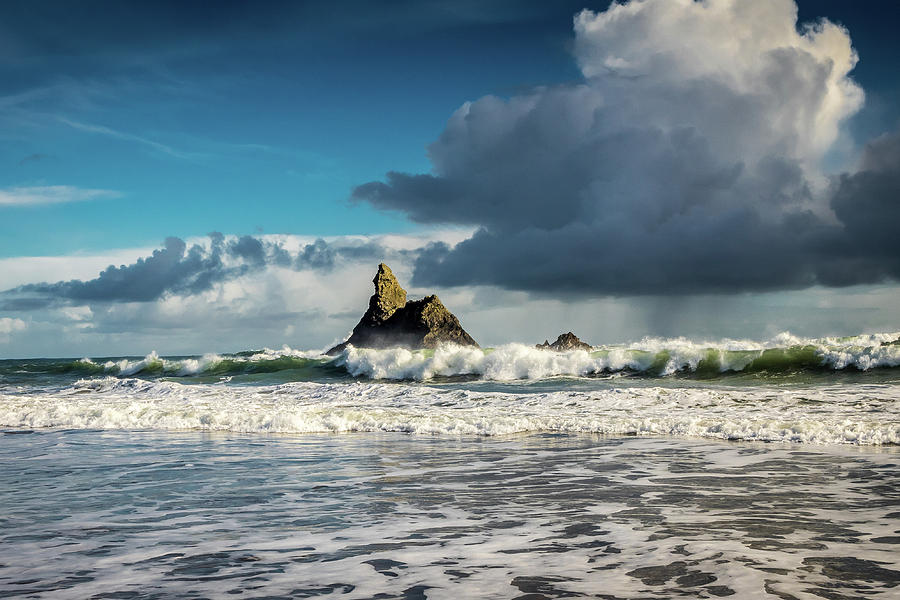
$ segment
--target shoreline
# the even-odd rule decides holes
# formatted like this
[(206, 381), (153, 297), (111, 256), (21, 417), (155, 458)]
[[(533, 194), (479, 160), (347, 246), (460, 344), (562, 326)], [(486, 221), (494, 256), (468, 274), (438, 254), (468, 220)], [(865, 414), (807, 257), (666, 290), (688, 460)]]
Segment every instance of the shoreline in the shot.
[[(697, 440), (530, 435), (504, 439), (457, 440), (399, 434), (272, 436), (263, 441), (253, 434), (69, 432), (9, 437), (0, 454), (18, 457), (0, 476), (0, 501), (9, 508), (0, 542), (0, 590), (9, 597), (72, 599), (103, 595), (249, 597), (262, 588), (269, 597), (336, 595), (347, 598), (370, 598), (379, 593), (433, 599), (467, 596), (511, 597), (528, 592), (547, 596), (612, 594), (621, 600), (688, 593), (695, 597), (751, 597), (772, 590), (795, 595), (812, 586), (847, 594), (864, 584), (887, 595), (900, 579), (891, 491), (898, 486), (897, 451), (869, 448), (782, 446)], [(27, 475), (28, 486), (11, 484)]]

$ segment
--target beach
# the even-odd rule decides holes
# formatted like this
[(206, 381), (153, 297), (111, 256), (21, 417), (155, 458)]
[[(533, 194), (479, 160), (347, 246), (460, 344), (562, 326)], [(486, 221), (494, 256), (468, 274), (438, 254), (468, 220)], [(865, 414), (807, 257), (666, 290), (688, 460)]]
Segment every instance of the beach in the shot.
[(55, 430), (3, 435), (2, 503), (4, 507), (0, 585), (4, 597), (83, 598), (297, 598), (322, 596), (354, 598), (563, 597), (641, 598), (682, 596), (755, 598), (892, 597), (900, 580), (897, 527), (900, 454), (896, 447), (824, 446), (539, 433), (492, 437), (448, 437), (385, 433), (283, 435), (183, 432)]
[(890, 598), (900, 583), (900, 444), (900, 350), (892, 333), (836, 339), (705, 343), (669, 339), (562, 353), (514, 344), (486, 350), (448, 347), (430, 351), (346, 349), (337, 357), (289, 349), (177, 357), (158, 356), (0, 361), (0, 424), (2, 535), (0, 542), (0, 596), (27, 598), (291, 598), (334, 596), (350, 598), (557, 597), (645, 598), (660, 597)]

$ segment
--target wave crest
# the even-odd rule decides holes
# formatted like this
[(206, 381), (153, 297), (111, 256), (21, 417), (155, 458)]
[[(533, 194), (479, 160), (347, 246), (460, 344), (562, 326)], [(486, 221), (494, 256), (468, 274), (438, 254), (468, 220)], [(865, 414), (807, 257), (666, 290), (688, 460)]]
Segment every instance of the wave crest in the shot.
[(810, 387), (787, 390), (766, 388), (631, 387), (580, 392), (567, 390), (539, 393), (504, 393), (376, 383), (292, 383), (270, 386), (229, 386), (108, 377), (82, 380), (63, 390), (38, 394), (0, 394), (0, 427), (39, 428), (194, 430), (277, 433), (358, 432), (380, 431), (438, 435), (501, 435), (540, 431), (618, 435), (664, 435), (758, 441), (872, 445), (900, 443), (900, 385)]
[(766, 343), (736, 340), (716, 342), (694, 342), (684, 338), (668, 339), (646, 338), (635, 344), (594, 347), (593, 351), (578, 350), (554, 352), (520, 344), (509, 344), (490, 349), (446, 345), (431, 351), (411, 351), (403, 348), (383, 349), (360, 349), (348, 347), (337, 360), (352, 376), (383, 379), (428, 381), (436, 377), (475, 376), (488, 380), (505, 381), (563, 376), (579, 377), (621, 373), (633, 373), (651, 376), (666, 376), (681, 373), (712, 377), (727, 373), (788, 373), (813, 370), (841, 370), (852, 368), (862, 371), (900, 366), (900, 346), (897, 342), (898, 334), (877, 334), (844, 338), (804, 339), (785, 333)]
[[(191, 357), (161, 357), (154, 351), (142, 358), (126, 358), (96, 361), (90, 358), (54, 365), (50, 371), (92, 375), (190, 377), (194, 376), (221, 377), (286, 372), (285, 379), (295, 381), (315, 381), (354, 377), (371, 379), (428, 381), (447, 377), (472, 377), (495, 381), (536, 380), (554, 377), (583, 377), (628, 374), (650, 377), (664, 377), (678, 374), (706, 378), (738, 373), (787, 374), (809, 371), (867, 370), (900, 367), (900, 333), (873, 334), (841, 338), (804, 339), (784, 332), (767, 342), (743, 340), (724, 340), (717, 342), (697, 342), (682, 338), (647, 338), (631, 344), (598, 346), (591, 351), (554, 352), (514, 343), (486, 349), (449, 345), (430, 350), (346, 348), (337, 358), (325, 356), (319, 351), (296, 350), (289, 347), (233, 354), (207, 354)], [(36, 373), (47, 367), (38, 365)]]

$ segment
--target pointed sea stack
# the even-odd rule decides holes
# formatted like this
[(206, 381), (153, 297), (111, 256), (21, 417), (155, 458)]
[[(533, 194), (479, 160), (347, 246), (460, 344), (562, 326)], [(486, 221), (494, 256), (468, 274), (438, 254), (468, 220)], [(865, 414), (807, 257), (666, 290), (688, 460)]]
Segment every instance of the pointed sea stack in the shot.
[(326, 354), (333, 355), (338, 354), (348, 345), (367, 348), (378, 348), (402, 346), (414, 349), (433, 348), (442, 343), (453, 343), (461, 345), (478, 346), (474, 339), (463, 329), (458, 319), (446, 309), (436, 295), (431, 295), (419, 300), (406, 302), (407, 293), (400, 285), (388, 266), (381, 262), (374, 280), (375, 293), (370, 299), (368, 308), (354, 329), (349, 339), (329, 350)]
[(568, 332), (558, 336), (557, 340), (551, 345), (546, 339), (543, 344), (537, 344), (536, 348), (541, 349), (545, 349), (558, 351), (583, 350), (590, 352), (592, 350), (592, 346), (582, 341), (572, 332)]

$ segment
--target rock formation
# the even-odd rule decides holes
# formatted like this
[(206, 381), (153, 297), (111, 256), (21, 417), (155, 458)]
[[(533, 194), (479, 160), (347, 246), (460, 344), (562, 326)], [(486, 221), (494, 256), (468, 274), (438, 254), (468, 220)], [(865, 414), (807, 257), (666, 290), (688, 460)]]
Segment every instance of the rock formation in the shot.
[(382, 262), (374, 279), (375, 293), (370, 299), (368, 308), (347, 340), (329, 350), (327, 354), (332, 355), (338, 354), (347, 346), (377, 348), (400, 346), (416, 349), (433, 348), (443, 342), (463, 345), (478, 346), (474, 339), (463, 329), (458, 319), (446, 309), (436, 295), (431, 295), (419, 300), (406, 302), (407, 293), (400, 285), (389, 267)]
[(568, 332), (558, 336), (557, 340), (551, 345), (546, 339), (543, 344), (537, 344), (535, 348), (544, 349), (559, 351), (566, 351), (579, 349), (591, 352), (592, 346), (582, 341), (572, 332)]

